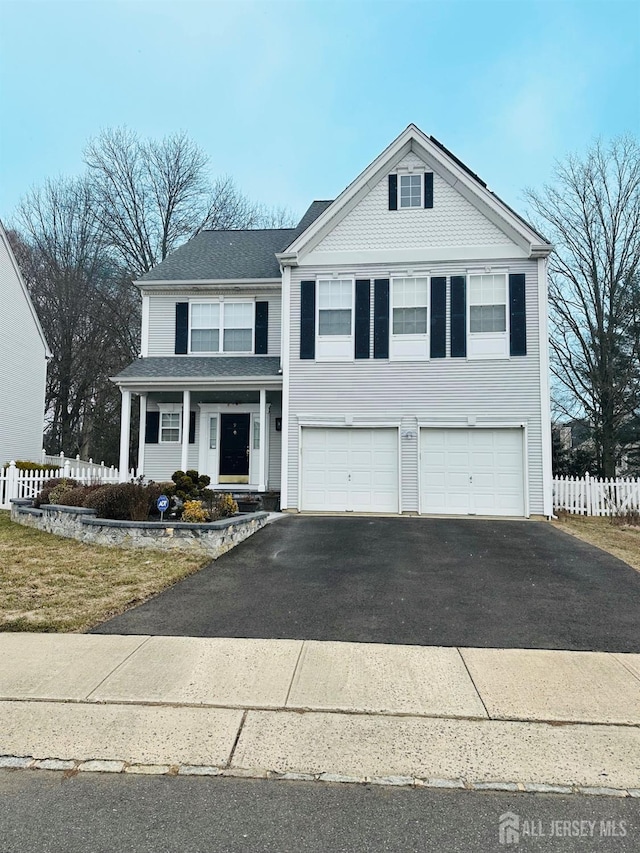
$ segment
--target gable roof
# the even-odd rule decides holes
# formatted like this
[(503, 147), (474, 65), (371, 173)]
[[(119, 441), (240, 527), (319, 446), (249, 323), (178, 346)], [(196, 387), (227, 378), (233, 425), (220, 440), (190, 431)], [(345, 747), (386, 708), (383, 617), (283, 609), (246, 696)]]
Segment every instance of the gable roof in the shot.
[(139, 283), (184, 282), (203, 281), (280, 279), (280, 265), (275, 255), (281, 252), (310, 225), (332, 202), (324, 200), (312, 203), (295, 228), (263, 229), (203, 230), (177, 249), (161, 263), (138, 279)]
[(52, 357), (52, 353), (45, 338), (43, 330), (36, 311), (21, 273), (20, 269), (12, 249), (6, 231), (0, 221), (0, 241), (4, 245), (29, 309), (34, 321), (36, 328), (44, 346), (45, 356), (48, 359)]
[(523, 218), (513, 210), (488, 188), (486, 184), (439, 141), (426, 135), (415, 124), (410, 124), (314, 221), (303, 233), (299, 234), (279, 257), (281, 263), (295, 265), (299, 259), (312, 250), (358, 203), (372, 189), (411, 151), (415, 153), (511, 239), (527, 251), (530, 257), (547, 256), (553, 249), (552, 245)]

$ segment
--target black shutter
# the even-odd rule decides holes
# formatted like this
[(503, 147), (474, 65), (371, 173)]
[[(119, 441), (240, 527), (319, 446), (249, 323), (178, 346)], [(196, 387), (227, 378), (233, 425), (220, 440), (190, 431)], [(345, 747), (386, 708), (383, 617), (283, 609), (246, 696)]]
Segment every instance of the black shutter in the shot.
[(315, 281), (301, 281), (301, 288), (300, 338), (300, 359), (315, 359), (315, 299), (316, 285)]
[(463, 276), (451, 276), (451, 295), (450, 299), (451, 309), (451, 343), (450, 345), (452, 357), (466, 357), (466, 278)]
[(176, 303), (175, 341), (175, 354), (186, 354), (188, 351), (188, 323), (189, 303)]
[(387, 359), (389, 356), (389, 279), (376, 279), (374, 291), (374, 358), (381, 359)]
[(189, 444), (194, 444), (195, 442), (196, 411), (190, 411), (189, 430)]
[(397, 184), (398, 178), (397, 174), (391, 174), (388, 176), (389, 200), (389, 210), (397, 210)]
[(430, 354), (432, 358), (442, 358), (446, 357), (446, 277), (433, 277), (431, 283)]
[(427, 172), (424, 176), (424, 208), (433, 208), (433, 173)]
[(159, 440), (159, 431), (160, 415), (159, 411), (146, 411), (145, 438), (145, 444), (157, 444)]
[(370, 279), (355, 281), (355, 359), (365, 359), (369, 358), (370, 350)]
[(510, 274), (509, 279), (509, 299), (510, 321), (510, 356), (523, 356), (527, 354), (526, 328), (525, 285), (525, 274)]
[(255, 354), (267, 354), (268, 350), (268, 313), (269, 303), (266, 301), (257, 301), (255, 305)]

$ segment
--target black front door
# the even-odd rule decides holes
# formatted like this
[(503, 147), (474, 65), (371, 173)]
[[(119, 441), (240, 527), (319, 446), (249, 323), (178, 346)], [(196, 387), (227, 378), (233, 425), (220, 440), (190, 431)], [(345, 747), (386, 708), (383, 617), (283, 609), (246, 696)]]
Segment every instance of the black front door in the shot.
[(221, 431), (219, 469), (219, 482), (226, 482), (249, 483), (249, 450), (250, 414), (221, 414)]

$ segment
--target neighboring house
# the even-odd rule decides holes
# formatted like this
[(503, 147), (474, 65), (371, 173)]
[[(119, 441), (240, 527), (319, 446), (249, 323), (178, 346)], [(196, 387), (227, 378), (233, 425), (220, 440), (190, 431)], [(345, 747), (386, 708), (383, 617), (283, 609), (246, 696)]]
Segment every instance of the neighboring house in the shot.
[(42, 453), (47, 360), (51, 355), (44, 334), (4, 229), (0, 223), (0, 463), (18, 459), (36, 461), (42, 460)]
[(139, 450), (140, 466), (148, 478), (165, 479), (177, 468), (196, 468), (211, 475), (213, 486), (233, 490), (281, 490), (281, 506), (286, 510), (524, 516), (551, 513), (551, 455), (547, 331), (547, 258), (553, 247), (436, 140), (411, 124), (335, 201), (315, 201), (296, 228), (253, 231), (203, 231), (137, 282), (143, 299), (142, 356), (115, 378), (123, 393), (121, 470), (127, 469), (131, 394), (139, 395), (143, 430)]

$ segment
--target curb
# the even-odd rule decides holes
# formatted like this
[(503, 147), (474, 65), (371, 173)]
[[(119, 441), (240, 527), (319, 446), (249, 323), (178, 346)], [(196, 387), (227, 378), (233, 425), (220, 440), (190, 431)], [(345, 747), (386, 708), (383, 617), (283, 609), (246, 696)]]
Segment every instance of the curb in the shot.
[(499, 780), (486, 781), (458, 778), (451, 779), (404, 776), (358, 777), (326, 772), (315, 773), (293, 772), (281, 772), (260, 768), (224, 768), (213, 766), (178, 764), (139, 764), (107, 759), (76, 760), (52, 758), (36, 759), (31, 756), (5, 756), (0, 756), (0, 769), (21, 770), (44, 770), (64, 772), (68, 777), (82, 772), (139, 775), (186, 776), (196, 776), (261, 779), (276, 781), (293, 781), (371, 785), (406, 788), (497, 792), (597, 796), (623, 798), (640, 798), (640, 788), (623, 788), (519, 782)]

